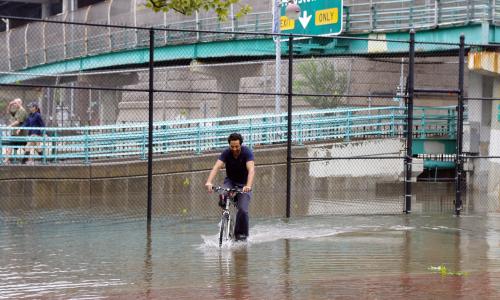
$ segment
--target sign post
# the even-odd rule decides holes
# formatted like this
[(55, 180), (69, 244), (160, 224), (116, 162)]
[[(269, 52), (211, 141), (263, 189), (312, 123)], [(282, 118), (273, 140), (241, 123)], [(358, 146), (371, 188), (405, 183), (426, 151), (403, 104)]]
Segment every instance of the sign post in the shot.
[(280, 25), (281, 33), (288, 34), (299, 34), (325, 36), (330, 35), (337, 35), (342, 32), (343, 16), (343, 0), (297, 0), (296, 4), (300, 6), (301, 11), (298, 20), (292, 20), (285, 15), (288, 1), (281, 1), (280, 20)]
[[(280, 114), (281, 110), (281, 96), (279, 95), (281, 92), (281, 44), (280, 42), (281, 40), (280, 36), (275, 36), (273, 37), (275, 44), (275, 93), (276, 93), (275, 98), (275, 113), (276, 115)], [(274, 0), (273, 5), (273, 33), (277, 34), (281, 34), (280, 25), (280, 0)]]

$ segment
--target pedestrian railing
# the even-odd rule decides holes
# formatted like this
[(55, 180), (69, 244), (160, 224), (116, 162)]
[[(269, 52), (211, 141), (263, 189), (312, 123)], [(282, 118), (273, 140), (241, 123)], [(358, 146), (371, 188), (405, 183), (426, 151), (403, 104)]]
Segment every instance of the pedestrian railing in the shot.
[[(117, 125), (78, 127), (46, 127), (42, 129), (43, 135), (39, 137), (11, 136), (12, 131), (18, 129), (2, 126), (0, 130), (2, 137), (0, 141), (0, 158), (4, 159), (8, 142), (38, 142), (44, 154), (35, 156), (45, 163), (91, 163), (105, 160), (124, 159), (146, 159), (148, 151), (148, 123), (131, 123)], [(153, 128), (153, 154), (173, 155), (183, 153), (199, 154), (227, 147), (227, 137), (230, 133), (239, 132), (244, 136), (246, 145), (252, 147), (281, 144), (285, 144), (287, 140), (287, 114), (269, 114), (174, 121), (155, 122)], [(293, 114), (292, 127), (292, 142), (297, 145), (325, 141), (349, 141), (359, 139), (396, 137), (404, 137), (407, 119), (404, 108), (390, 106), (367, 108), (344, 108), (304, 111)], [(428, 138), (437, 137), (454, 139), (456, 130), (456, 114), (454, 105), (444, 107), (416, 107), (413, 120), (415, 138)], [(25, 146), (17, 146), (19, 150), (8, 158), (15, 160), (25, 158), (24, 152), (29, 149)]]

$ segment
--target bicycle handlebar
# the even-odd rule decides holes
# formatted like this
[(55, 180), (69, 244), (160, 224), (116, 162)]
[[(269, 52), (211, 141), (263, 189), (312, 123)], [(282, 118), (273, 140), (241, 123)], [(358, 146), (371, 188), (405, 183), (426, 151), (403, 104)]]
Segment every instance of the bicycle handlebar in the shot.
[(237, 194), (240, 194), (244, 192), (240, 189), (234, 188), (226, 188), (218, 186), (214, 187), (212, 187), (212, 190), (219, 193), (229, 193), (233, 192)]

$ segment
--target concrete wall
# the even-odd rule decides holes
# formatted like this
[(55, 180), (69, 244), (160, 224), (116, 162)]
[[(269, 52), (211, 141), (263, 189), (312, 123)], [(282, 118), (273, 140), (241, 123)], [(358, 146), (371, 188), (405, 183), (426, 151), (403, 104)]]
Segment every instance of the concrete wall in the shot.
[[(105, 164), (94, 164), (90, 166), (77, 165), (19, 166), (2, 166), (0, 174), (0, 214), (5, 217), (16, 217), (28, 214), (38, 216), (46, 212), (64, 212), (60, 218), (70, 218), (69, 213), (84, 213), (91, 218), (122, 213), (127, 215), (144, 216), (146, 212), (147, 194), (146, 161)], [(313, 176), (317, 170), (308, 162), (295, 161), (292, 170), (292, 198), (291, 207), (293, 216), (332, 214), (397, 214), (403, 211), (403, 182), (392, 174), (361, 174), (362, 169), (354, 176), (326, 171), (330, 175), (321, 177)], [(211, 153), (198, 156), (169, 158), (159, 157), (154, 161), (153, 192), (153, 216), (179, 216), (212, 217), (218, 214), (215, 195), (208, 195), (204, 189), (204, 183), (218, 153)], [(256, 149), (257, 174), (254, 189), (254, 198), (251, 205), (251, 216), (256, 217), (281, 217), (285, 215), (286, 207), (286, 148)], [(452, 211), (452, 201), (454, 196), (453, 183), (435, 183), (431, 193), (428, 186), (420, 183), (414, 187), (414, 212), (427, 208), (432, 211)], [(325, 148), (325, 144), (320, 146), (296, 147), (293, 151), (293, 157), (306, 157), (313, 147)], [(221, 183), (225, 173), (221, 172), (215, 182)], [(373, 162), (367, 159), (363, 164), (368, 165)], [(320, 170), (331, 166), (319, 166)], [(446, 207), (441, 206), (443, 202), (448, 203)]]
[[(348, 143), (337, 143), (330, 147), (310, 147), (308, 153), (308, 157), (318, 158), (361, 157), (365, 156), (368, 157), (401, 157), (394, 159), (364, 159), (328, 160), (322, 161), (320, 160), (309, 162), (309, 176), (314, 177), (367, 177), (372, 176), (392, 178), (396, 180), (404, 177), (405, 165), (401, 163), (405, 153), (405, 141), (401, 139), (384, 139), (382, 140), (364, 140)], [(423, 171), (423, 160), (414, 158), (412, 171), (415, 178)]]

